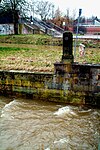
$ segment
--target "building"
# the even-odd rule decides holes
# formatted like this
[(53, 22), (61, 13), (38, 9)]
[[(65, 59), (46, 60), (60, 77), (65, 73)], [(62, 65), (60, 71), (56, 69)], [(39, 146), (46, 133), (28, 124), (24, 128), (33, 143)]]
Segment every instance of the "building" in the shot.
[[(6, 11), (8, 12), (0, 12), (0, 35), (7, 35), (14, 34), (14, 28), (13, 13), (10, 11)], [(28, 20), (27, 22), (27, 19), (21, 18), (19, 16), (17, 12), (16, 17), (16, 21), (18, 30), (18, 34), (30, 34), (39, 33), (41, 32), (39, 27), (33, 24), (30, 23), (32, 22)]]
[[(85, 33), (88, 34), (100, 34), (100, 19), (99, 19), (96, 17), (92, 19), (84, 19), (84, 22), (81, 22), (80, 20), (79, 27), (79, 33), (83, 32), (85, 35)], [(77, 19), (74, 25), (73, 30), (75, 33), (77, 26)]]

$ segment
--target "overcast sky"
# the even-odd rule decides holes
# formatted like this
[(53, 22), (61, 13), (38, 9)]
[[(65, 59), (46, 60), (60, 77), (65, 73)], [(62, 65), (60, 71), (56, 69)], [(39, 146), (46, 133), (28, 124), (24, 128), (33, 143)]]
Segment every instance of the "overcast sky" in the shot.
[(69, 7), (70, 17), (72, 14), (72, 12), (75, 8), (76, 10), (76, 16), (78, 15), (79, 9), (82, 9), (82, 16), (84, 16), (88, 18), (92, 16), (97, 16), (100, 20), (100, 4), (99, 0), (47, 0), (53, 3), (56, 7), (57, 8), (59, 7), (60, 10), (65, 13), (68, 11), (66, 11)]

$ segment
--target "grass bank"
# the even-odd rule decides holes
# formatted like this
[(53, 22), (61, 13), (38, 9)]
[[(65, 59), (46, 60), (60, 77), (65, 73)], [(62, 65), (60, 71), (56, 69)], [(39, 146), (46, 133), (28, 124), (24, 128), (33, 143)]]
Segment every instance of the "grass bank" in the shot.
[(5, 70), (23, 70), (44, 72), (52, 72), (53, 70), (53, 63), (55, 63), (55, 61), (60, 61), (61, 55), (61, 49), (60, 47), (44, 46), (40, 46), (23, 44), (19, 45), (15, 44), (0, 44), (0, 69)]
[(62, 45), (62, 39), (61, 38), (59, 39), (60, 38), (56, 39), (58, 38), (53, 38), (50, 36), (43, 34), (45, 35), (36, 34), (32, 34), (34, 35), (4, 35), (0, 36), (0, 43), (4, 43), (19, 44), (27, 44), (42, 45), (58, 45), (56, 46)]
[[(54, 70), (54, 63), (57, 62), (61, 61), (62, 53), (62, 46), (50, 46), (42, 45), (24, 44), (16, 44), (0, 43), (0, 69), (5, 70), (24, 70), (38, 72), (53, 72)], [(98, 48), (86, 48), (86, 52), (84, 57), (79, 56), (78, 47), (76, 50), (76, 59), (75, 61), (82, 63), (100, 63), (100, 49)]]
[[(35, 34), (31, 35), (0, 35), (0, 43), (4, 43), (19, 44), (27, 44), (42, 45), (57, 46), (62, 46), (63, 43), (62, 38), (54, 38), (50, 36), (44, 34), (42, 35), (38, 34)], [(84, 43), (87, 48), (100, 48), (100, 40), (90, 40), (82, 39), (84, 40), (78, 39), (77, 41), (77, 45), (78, 47), (80, 43)], [(74, 44), (74, 39), (73, 41), (73, 46)]]

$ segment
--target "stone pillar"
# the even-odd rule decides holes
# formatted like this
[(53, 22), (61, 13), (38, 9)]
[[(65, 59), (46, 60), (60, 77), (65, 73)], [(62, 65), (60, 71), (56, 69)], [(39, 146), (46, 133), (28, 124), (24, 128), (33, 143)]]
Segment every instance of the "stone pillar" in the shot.
[(55, 72), (55, 88), (62, 89), (63, 89), (65, 94), (66, 91), (67, 89), (67, 93), (71, 88), (72, 80), (71, 73), (72, 75), (72, 70), (73, 54), (73, 50), (72, 52), (73, 46), (73, 37), (71, 32), (64, 32), (63, 35), (63, 51), (62, 58), (61, 62), (56, 63), (54, 64)]
[(64, 32), (63, 35), (63, 49), (62, 62), (71, 62), (72, 64), (73, 60), (73, 50), (72, 52), (73, 48), (73, 36), (71, 32)]

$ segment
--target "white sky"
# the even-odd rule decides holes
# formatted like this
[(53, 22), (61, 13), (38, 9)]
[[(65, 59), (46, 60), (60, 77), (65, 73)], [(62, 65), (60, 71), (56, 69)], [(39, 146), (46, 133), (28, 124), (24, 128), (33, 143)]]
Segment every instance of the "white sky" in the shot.
[(76, 17), (78, 16), (79, 10), (80, 9), (82, 9), (82, 16), (84, 16), (88, 18), (93, 16), (97, 16), (100, 20), (100, 4), (99, 0), (47, 0), (53, 3), (55, 6), (57, 10), (58, 6), (59, 8), (63, 13), (64, 11), (64, 14), (68, 12), (66, 11), (69, 7), (69, 15), (72, 16), (73, 9), (74, 11), (76, 8)]

